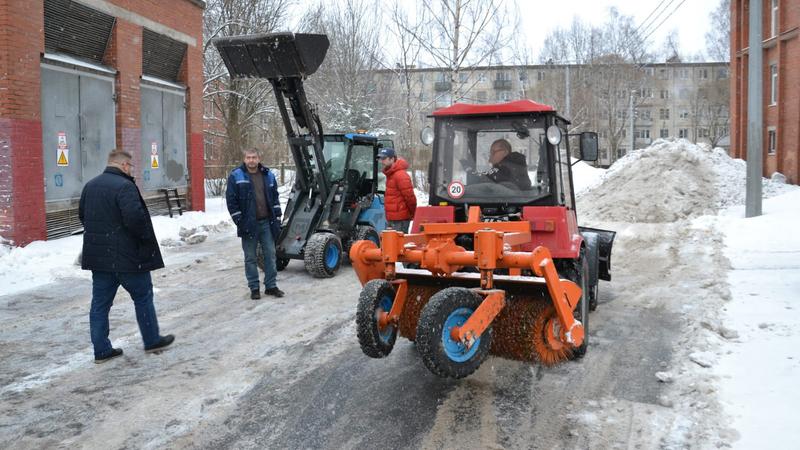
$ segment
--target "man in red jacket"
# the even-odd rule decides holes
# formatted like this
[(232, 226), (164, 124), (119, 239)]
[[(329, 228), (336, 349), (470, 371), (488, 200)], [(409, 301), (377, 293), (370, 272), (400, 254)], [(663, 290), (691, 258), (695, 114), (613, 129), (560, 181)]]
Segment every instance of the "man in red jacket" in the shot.
[(414, 216), (416, 208), (416, 197), (410, 177), (406, 171), (409, 166), (405, 160), (397, 157), (395, 150), (391, 148), (384, 148), (379, 151), (378, 157), (383, 167), (383, 172), (386, 177), (385, 204), (385, 212), (389, 228), (406, 233), (408, 232), (410, 223)]

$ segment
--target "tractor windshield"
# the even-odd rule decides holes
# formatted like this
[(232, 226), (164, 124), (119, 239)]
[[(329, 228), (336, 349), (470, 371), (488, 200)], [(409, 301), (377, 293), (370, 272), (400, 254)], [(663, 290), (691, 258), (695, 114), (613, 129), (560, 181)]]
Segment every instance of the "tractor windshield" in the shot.
[(474, 203), (527, 203), (548, 194), (549, 186), (544, 118), (531, 116), (507, 118), (464, 118), (450, 117), (437, 120), (436, 162), (436, 192), (438, 196), (455, 202)]
[(328, 178), (331, 182), (343, 179), (347, 153), (347, 143), (340, 138), (330, 136), (325, 136), (325, 141), (323, 150), (323, 154), (325, 161), (325, 170)]

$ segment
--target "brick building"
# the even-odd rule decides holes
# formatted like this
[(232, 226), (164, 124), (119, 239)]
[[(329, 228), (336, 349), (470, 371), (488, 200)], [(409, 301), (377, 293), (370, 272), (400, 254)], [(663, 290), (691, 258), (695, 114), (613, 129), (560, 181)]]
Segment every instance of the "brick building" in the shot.
[[(800, 184), (800, 93), (797, 89), (800, 83), (800, 3), (796, 0), (762, 0), (763, 60), (763, 176), (769, 176), (776, 171), (785, 174), (789, 183)], [(747, 109), (749, 26), (749, 0), (732, 0), (731, 5), (731, 132), (731, 155), (745, 160), (747, 155), (747, 130), (748, 126)]]
[(116, 147), (134, 154), (135, 176), (143, 195), (153, 207), (164, 206), (162, 189), (177, 188), (195, 210), (204, 210), (202, 94), (202, 18), (205, 2), (198, 0), (6, 0), (0, 3), (0, 235), (19, 244), (64, 235), (79, 229), (76, 204), (84, 183), (104, 170), (108, 151)]

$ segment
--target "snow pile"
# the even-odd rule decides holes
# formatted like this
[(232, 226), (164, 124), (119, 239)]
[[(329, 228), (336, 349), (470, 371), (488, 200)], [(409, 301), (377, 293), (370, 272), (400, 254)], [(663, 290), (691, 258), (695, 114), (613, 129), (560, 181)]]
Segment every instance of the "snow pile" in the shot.
[[(8, 241), (0, 239), (0, 296), (16, 293), (55, 281), (59, 279), (73, 277), (90, 279), (90, 272), (81, 270), (80, 265), (76, 263), (82, 247), (82, 235), (47, 241), (36, 241), (24, 247), (14, 247), (7, 245)], [(156, 216), (152, 219), (157, 238), (163, 247), (171, 247), (176, 242), (198, 241), (207, 237), (208, 233), (220, 232), (232, 227), (225, 205), (224, 198), (209, 198), (206, 202), (207, 212), (187, 212), (172, 219), (167, 216)], [(184, 235), (191, 230), (190, 236), (185, 237), (181, 235), (182, 230)]]
[[(730, 158), (725, 151), (719, 148), (714, 149), (682, 140), (658, 140), (650, 147), (632, 152), (619, 160), (606, 171), (601, 180), (578, 197), (582, 218), (606, 221), (660, 223), (713, 214), (722, 207), (744, 203), (746, 166), (744, 161)], [(764, 178), (763, 182), (765, 198), (785, 192), (788, 186)]]
[[(578, 161), (572, 166), (573, 180), (573, 185), (576, 195), (580, 195), (585, 191), (591, 189), (600, 183), (604, 174), (606, 173), (606, 170), (601, 168), (596, 168), (582, 161)], [(575, 160), (573, 157), (573, 163)]]

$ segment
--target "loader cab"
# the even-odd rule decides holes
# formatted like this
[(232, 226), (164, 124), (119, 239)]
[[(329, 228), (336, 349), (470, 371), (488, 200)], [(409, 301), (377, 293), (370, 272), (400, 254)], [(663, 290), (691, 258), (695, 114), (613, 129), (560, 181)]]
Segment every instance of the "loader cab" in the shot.
[[(556, 114), (552, 107), (527, 100), (493, 105), (456, 104), (434, 112), (433, 151), (429, 176), (430, 180), (429, 205), (452, 205), (465, 213), (467, 205), (480, 205), (485, 213), (503, 215), (519, 213), (524, 206), (565, 206), (573, 211), (575, 206), (570, 159), (570, 144), (567, 133), (568, 121)], [(591, 136), (581, 140), (586, 145), (588, 156)]]
[(356, 197), (360, 197), (377, 192), (377, 181), (378, 167), (376, 159), (379, 146), (376, 138), (368, 135), (351, 134), (324, 135), (324, 141), (323, 154), (325, 162), (324, 166), (328, 180), (332, 183), (336, 183), (345, 188)]

